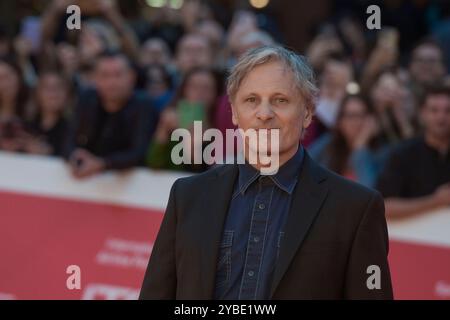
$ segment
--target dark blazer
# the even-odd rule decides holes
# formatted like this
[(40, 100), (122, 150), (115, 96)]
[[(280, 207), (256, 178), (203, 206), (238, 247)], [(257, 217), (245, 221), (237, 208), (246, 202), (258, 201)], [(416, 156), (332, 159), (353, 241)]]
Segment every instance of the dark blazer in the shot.
[[(393, 299), (388, 259), (388, 235), (384, 211), (384, 201), (379, 193), (343, 178), (316, 164), (305, 151), (305, 157), (294, 193), (271, 289), (271, 299)], [(168, 205), (147, 269), (140, 294), (140, 299), (212, 299), (215, 285), (215, 273), (222, 230), (238, 171), (237, 165), (221, 165), (204, 173), (177, 180), (171, 190)], [(368, 289), (367, 283), (374, 271), (367, 270), (370, 265), (377, 265), (380, 269), (380, 289)]]

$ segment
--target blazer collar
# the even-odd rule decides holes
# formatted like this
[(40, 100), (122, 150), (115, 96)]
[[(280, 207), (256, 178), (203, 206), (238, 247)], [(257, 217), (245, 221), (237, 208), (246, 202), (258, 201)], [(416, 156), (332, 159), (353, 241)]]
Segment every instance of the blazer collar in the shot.
[(328, 188), (324, 182), (326, 179), (326, 172), (317, 165), (305, 151), (305, 158), (300, 173), (300, 177), (296, 186), (285, 226), (284, 235), (281, 245), (279, 259), (275, 268), (273, 280), (271, 288), (271, 297), (272, 297), (283, 276), (288, 268), (291, 262), (306, 236), (328, 193)]
[(214, 294), (214, 287), (218, 256), (223, 227), (228, 210), (229, 205), (231, 201), (234, 184), (237, 178), (238, 168), (236, 164), (230, 165), (222, 165), (222, 168), (218, 169), (211, 179), (207, 186), (203, 191), (203, 198), (204, 200), (202, 213), (202, 226), (201, 230), (205, 232), (202, 236), (202, 257), (200, 266), (203, 280), (199, 285), (201, 288), (201, 299), (212, 299)]

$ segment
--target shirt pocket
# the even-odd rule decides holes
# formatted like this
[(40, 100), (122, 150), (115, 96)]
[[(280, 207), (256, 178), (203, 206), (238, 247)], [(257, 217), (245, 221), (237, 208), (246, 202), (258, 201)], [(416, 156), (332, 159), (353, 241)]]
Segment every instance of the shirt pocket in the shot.
[(216, 287), (221, 288), (229, 284), (231, 277), (231, 260), (232, 250), (234, 231), (230, 230), (225, 230), (223, 234), (221, 244), (220, 242), (219, 258), (217, 266), (216, 281)]

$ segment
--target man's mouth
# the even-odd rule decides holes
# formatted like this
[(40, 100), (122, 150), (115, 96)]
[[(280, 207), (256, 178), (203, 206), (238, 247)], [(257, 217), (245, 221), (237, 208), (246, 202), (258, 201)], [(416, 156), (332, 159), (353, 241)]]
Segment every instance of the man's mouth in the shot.
[(274, 130), (278, 130), (281, 128), (255, 128), (256, 131), (265, 130), (270, 131)]

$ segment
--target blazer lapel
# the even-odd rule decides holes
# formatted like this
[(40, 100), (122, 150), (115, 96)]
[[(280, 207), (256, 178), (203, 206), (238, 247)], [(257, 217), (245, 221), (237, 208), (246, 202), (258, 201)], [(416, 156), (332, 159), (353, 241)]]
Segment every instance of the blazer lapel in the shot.
[(305, 151), (305, 156), (297, 185), (295, 189), (285, 228), (285, 234), (280, 251), (279, 260), (275, 268), (274, 276), (271, 288), (271, 298), (274, 292), (296, 253), (301, 245), (321, 206), (326, 197), (328, 190), (324, 183), (320, 184), (325, 178), (322, 171), (313, 161)]
[(211, 178), (211, 182), (205, 186), (208, 188), (204, 190), (204, 197), (205, 201), (203, 204), (201, 229), (204, 233), (200, 235), (202, 248), (201, 270), (203, 281), (198, 285), (202, 287), (202, 296), (206, 299), (212, 299), (213, 297), (217, 262), (223, 227), (232, 195), (234, 185), (238, 171), (237, 165), (225, 165), (224, 171), (218, 172), (216, 176)]

